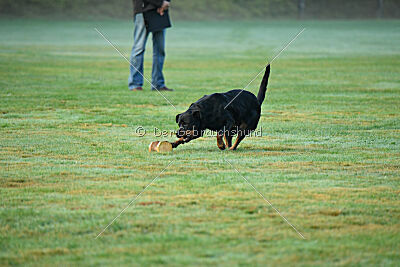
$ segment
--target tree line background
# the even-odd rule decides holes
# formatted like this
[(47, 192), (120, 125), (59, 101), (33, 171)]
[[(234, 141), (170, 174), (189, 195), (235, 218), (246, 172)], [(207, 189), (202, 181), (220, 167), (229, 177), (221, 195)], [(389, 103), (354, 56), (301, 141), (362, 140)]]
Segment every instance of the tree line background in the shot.
[[(347, 19), (384, 17), (385, 18), (400, 18), (400, 0), (203, 0), (199, 1), (189, 0), (172, 0), (172, 5), (171, 14), (173, 19), (192, 20), (225, 19), (265, 19), (284, 18), (331, 19), (343, 18)], [(115, 18), (132, 18), (132, 0), (0, 0), (0, 16), (5, 17), (37, 17), (82, 19)]]

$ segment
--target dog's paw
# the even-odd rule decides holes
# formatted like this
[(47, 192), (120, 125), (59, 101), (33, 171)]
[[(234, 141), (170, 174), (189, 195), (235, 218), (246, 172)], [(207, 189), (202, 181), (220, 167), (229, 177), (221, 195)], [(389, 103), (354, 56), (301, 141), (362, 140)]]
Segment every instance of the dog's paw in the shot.
[(226, 146), (225, 148), (225, 145), (219, 145), (218, 143), (218, 148), (221, 150), (225, 150)]

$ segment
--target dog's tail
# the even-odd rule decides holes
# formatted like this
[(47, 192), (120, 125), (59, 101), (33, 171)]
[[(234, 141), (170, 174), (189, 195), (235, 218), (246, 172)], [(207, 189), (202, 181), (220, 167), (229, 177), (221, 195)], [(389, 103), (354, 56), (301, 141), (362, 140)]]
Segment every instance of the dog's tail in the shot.
[(260, 107), (265, 98), (265, 96), (267, 89), (268, 81), (270, 73), (270, 64), (268, 64), (266, 68), (266, 70), (261, 83), (258, 93), (257, 98), (260, 105)]

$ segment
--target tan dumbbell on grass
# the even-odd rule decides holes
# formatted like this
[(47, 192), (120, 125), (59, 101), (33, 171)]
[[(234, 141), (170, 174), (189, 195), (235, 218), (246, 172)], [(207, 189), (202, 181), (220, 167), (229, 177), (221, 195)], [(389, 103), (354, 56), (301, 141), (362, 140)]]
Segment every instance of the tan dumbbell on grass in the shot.
[(169, 152), (173, 150), (172, 145), (172, 144), (166, 141), (156, 141), (151, 143), (150, 142), (149, 148), (149, 152), (155, 151), (158, 152)]

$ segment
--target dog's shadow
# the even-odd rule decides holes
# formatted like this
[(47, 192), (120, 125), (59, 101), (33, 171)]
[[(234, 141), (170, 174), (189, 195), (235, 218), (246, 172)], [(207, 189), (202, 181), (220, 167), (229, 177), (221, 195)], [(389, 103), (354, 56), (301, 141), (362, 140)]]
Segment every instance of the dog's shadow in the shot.
[(270, 146), (265, 146), (263, 147), (251, 145), (241, 145), (235, 150), (228, 150), (230, 149), (221, 150), (217, 147), (210, 147), (212, 146), (206, 148), (202, 147), (182, 147), (174, 149), (174, 152), (193, 153), (203, 152), (211, 153), (216, 152), (223, 153), (227, 155), (230, 153), (239, 153), (244, 155), (250, 153), (253, 157), (255, 153), (256, 154), (292, 154), (301, 153), (310, 150), (304, 147), (300, 147), (284, 145)]

